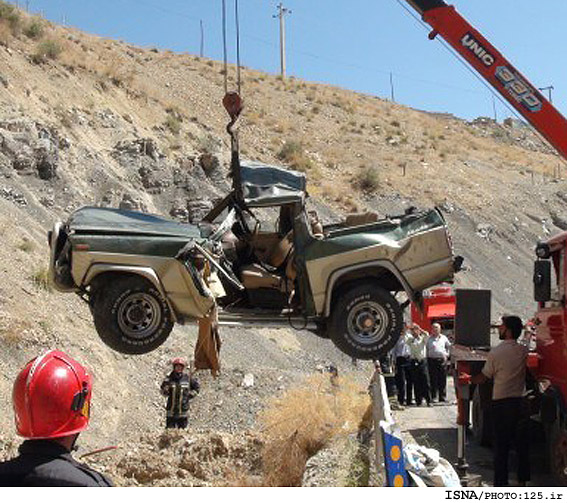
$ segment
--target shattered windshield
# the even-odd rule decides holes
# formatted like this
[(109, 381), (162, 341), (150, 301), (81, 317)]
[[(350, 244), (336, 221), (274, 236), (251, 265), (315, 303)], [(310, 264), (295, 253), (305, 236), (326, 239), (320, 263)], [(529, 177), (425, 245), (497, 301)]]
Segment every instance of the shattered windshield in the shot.
[(236, 213), (235, 208), (231, 209), (226, 217), (213, 234), (209, 235), (209, 239), (214, 241), (218, 241), (225, 233), (231, 229), (234, 224), (236, 220)]

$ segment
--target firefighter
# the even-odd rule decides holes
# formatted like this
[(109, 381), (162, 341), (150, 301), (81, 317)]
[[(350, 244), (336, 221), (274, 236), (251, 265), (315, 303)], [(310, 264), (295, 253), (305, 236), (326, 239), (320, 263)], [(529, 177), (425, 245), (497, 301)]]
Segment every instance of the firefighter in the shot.
[(167, 404), (166, 428), (186, 428), (188, 424), (189, 401), (199, 393), (200, 387), (198, 380), (191, 375), (185, 372), (187, 365), (186, 359), (179, 357), (175, 357), (172, 361), (173, 370), (164, 380), (161, 385), (161, 391), (163, 395), (168, 397)]
[(88, 427), (92, 386), (91, 376), (84, 367), (61, 351), (50, 351), (27, 363), (17, 377), (13, 387), (12, 399), (17, 433), (26, 439), (19, 448), (19, 455), (14, 459), (0, 463), (0, 486), (72, 486), (105, 487), (112, 486), (111, 481), (103, 475), (76, 461), (71, 455), (79, 434)]

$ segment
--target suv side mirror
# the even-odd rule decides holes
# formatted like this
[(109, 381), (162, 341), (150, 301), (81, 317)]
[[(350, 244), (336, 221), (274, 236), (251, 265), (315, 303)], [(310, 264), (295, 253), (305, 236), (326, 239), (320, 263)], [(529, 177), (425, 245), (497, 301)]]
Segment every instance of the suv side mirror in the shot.
[(551, 300), (551, 262), (547, 260), (539, 260), (534, 263), (534, 273), (533, 277), (534, 289), (534, 299), (538, 302), (545, 302)]

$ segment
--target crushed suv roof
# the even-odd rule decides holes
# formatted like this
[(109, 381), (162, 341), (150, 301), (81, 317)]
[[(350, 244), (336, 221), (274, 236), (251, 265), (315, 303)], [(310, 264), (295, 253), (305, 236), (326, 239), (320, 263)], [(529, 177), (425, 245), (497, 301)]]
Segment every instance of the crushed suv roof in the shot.
[(304, 174), (299, 172), (288, 170), (281, 167), (273, 166), (251, 161), (242, 161), (240, 168), (240, 178), (244, 203), (249, 207), (278, 206), (297, 202), (299, 203), (303, 202), (306, 192), (306, 178)]

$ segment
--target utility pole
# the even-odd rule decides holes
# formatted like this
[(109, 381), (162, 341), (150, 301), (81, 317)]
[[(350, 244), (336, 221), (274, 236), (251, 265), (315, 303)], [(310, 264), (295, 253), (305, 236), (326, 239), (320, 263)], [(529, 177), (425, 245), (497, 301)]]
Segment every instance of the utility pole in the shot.
[(204, 33), (203, 20), (200, 20), (200, 31), (201, 35), (200, 42), (200, 56), (201, 58), (204, 57)]
[(393, 74), (394, 73), (390, 72), (390, 81), (391, 97), (391, 101), (394, 102), (395, 102), (395, 96), (394, 85)]
[(541, 91), (548, 91), (548, 94), (550, 103), (554, 103), (552, 101), (552, 90), (554, 90), (554, 86), (552, 85), (549, 86), (537, 88)]
[(289, 9), (285, 8), (281, 2), (280, 2), (278, 6), (278, 14), (274, 15), (273, 18), (279, 18), (280, 22), (280, 53), (281, 71), (281, 75), (282, 79), (286, 79), (286, 60), (285, 37), (285, 16), (293, 12)]
[(494, 95), (494, 94), (491, 95), (492, 99), (492, 103), (494, 116), (494, 120), (497, 124), (498, 120), (497, 111), (495, 98)]

